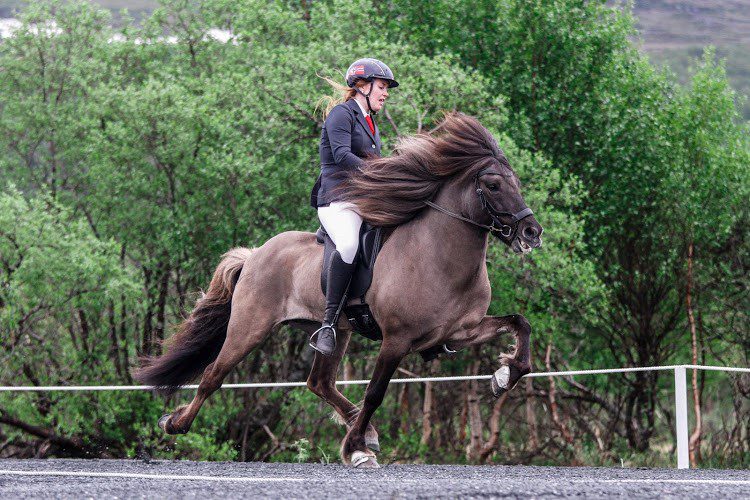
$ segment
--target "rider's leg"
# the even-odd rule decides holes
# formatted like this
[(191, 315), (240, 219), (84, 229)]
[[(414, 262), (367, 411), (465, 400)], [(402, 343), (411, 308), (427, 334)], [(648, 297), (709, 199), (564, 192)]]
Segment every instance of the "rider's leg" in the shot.
[(362, 222), (361, 218), (353, 209), (351, 204), (339, 202), (333, 202), (327, 207), (318, 207), (318, 213), (322, 224), (336, 246), (336, 251), (333, 252), (327, 277), (326, 308), (321, 328), (312, 335), (310, 343), (311, 347), (325, 355), (330, 355), (335, 350), (336, 342), (336, 336), (334, 320), (336, 313), (340, 306), (355, 267), (355, 260), (359, 243), (359, 233)]
[(332, 202), (328, 207), (318, 207), (318, 213), (321, 223), (331, 238), (342, 258), (345, 263), (352, 264), (356, 256), (359, 243), (359, 234), (362, 223), (362, 219), (356, 211), (353, 204), (345, 202)]

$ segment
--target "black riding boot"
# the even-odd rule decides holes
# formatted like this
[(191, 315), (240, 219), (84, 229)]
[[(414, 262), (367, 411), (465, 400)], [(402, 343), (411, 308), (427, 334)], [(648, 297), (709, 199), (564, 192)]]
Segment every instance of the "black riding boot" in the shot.
[(333, 251), (331, 258), (331, 262), (327, 277), (326, 307), (322, 327), (312, 334), (310, 341), (310, 346), (317, 351), (326, 356), (330, 355), (334, 352), (336, 345), (336, 333), (335, 328), (336, 314), (340, 306), (347, 289), (355, 267), (356, 259), (352, 264), (348, 264), (342, 260), (338, 251)]

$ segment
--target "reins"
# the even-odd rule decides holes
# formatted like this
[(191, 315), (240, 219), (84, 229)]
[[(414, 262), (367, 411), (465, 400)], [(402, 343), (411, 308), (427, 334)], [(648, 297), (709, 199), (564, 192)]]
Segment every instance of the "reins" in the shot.
[(428, 200), (424, 201), (424, 203), (429, 206), (445, 214), (457, 219), (492, 232), (493, 231), (501, 231), (493, 225), (493, 226), (481, 224), (457, 214), (450, 211)]

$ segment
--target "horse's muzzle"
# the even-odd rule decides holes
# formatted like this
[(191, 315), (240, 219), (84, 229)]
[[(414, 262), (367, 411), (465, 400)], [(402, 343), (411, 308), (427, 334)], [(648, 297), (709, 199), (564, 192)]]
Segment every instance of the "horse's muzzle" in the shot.
[(532, 244), (530, 244), (520, 237), (516, 237), (511, 243), (510, 247), (515, 253), (520, 254), (526, 254), (530, 253), (533, 249), (541, 246), (541, 239), (538, 239), (538, 241)]
[(531, 252), (533, 249), (541, 247), (542, 243), (542, 237), (543, 229), (533, 216), (521, 221), (517, 230), (515, 236), (510, 245), (512, 250), (516, 253), (526, 254)]

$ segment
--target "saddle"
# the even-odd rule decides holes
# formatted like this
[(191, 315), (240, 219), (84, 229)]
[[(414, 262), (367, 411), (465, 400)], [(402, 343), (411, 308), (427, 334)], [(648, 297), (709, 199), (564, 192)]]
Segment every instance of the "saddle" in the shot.
[[(373, 317), (369, 306), (365, 301), (364, 297), (371, 284), (375, 262), (382, 243), (382, 229), (363, 222), (360, 232), (360, 243), (356, 260), (356, 265), (347, 294), (347, 304), (343, 306), (343, 311), (354, 331), (373, 341), (382, 341), (382, 331)], [(323, 227), (320, 227), (316, 233), (317, 242), (324, 245), (324, 255), (321, 273), (321, 289), (325, 296), (327, 288), (327, 276), (332, 254), (335, 249), (335, 245)]]
[[(382, 331), (372, 315), (369, 305), (365, 301), (365, 295), (371, 285), (373, 274), (374, 266), (384, 238), (384, 228), (372, 226), (365, 222), (360, 231), (360, 243), (356, 259), (357, 264), (347, 294), (347, 301), (342, 310), (346, 316), (353, 330), (370, 340), (379, 341), (383, 340)], [(320, 281), (323, 294), (327, 293), (327, 276), (332, 254), (335, 249), (335, 244), (322, 226), (316, 232), (317, 243), (324, 245), (324, 255)], [(437, 345), (419, 352), (425, 362), (432, 360), (444, 354), (455, 354), (445, 345)]]

